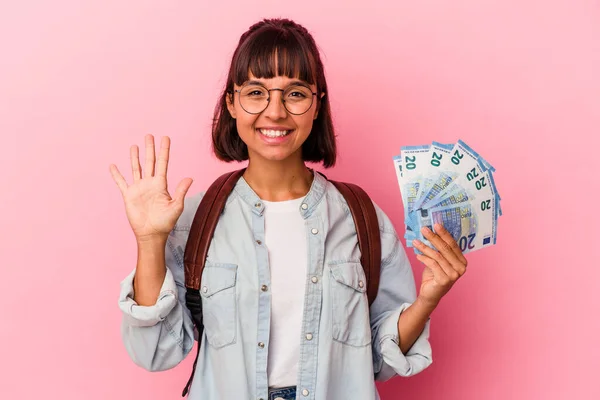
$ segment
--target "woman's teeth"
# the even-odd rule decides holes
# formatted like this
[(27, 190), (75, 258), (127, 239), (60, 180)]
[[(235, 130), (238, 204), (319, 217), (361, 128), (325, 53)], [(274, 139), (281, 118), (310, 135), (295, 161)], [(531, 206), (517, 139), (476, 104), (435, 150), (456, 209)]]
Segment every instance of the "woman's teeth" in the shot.
[(273, 137), (271, 138), (277, 137), (281, 137), (286, 135), (290, 133), (292, 131), (290, 130), (286, 130), (282, 131), (278, 130), (271, 130), (259, 129), (260, 133), (268, 137)]

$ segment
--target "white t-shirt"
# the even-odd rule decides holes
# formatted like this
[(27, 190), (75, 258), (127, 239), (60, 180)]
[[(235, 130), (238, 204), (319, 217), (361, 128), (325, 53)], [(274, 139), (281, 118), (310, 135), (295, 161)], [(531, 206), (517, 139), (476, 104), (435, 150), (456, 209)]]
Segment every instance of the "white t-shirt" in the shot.
[(265, 244), (268, 250), (271, 279), (271, 313), (270, 336), (268, 355), (268, 383), (270, 387), (296, 386), (297, 379), (300, 339), (301, 335), (307, 265), (307, 243), (305, 222), (299, 211), (303, 198), (278, 202), (263, 201), (265, 208)]

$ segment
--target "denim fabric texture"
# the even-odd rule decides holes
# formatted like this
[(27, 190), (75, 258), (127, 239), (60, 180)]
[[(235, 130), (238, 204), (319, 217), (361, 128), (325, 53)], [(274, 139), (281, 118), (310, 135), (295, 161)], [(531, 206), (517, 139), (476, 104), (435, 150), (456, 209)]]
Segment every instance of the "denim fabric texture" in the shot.
[[(242, 176), (230, 195), (217, 225), (201, 280), (204, 332), (199, 338), (186, 307), (183, 256), (194, 214), (204, 193), (200, 192), (186, 198), (184, 209), (166, 243), (167, 273), (156, 304), (149, 306), (138, 306), (133, 299), (133, 282), (135, 268), (122, 281), (118, 303), (123, 315), (121, 329), (123, 343), (130, 357), (137, 365), (150, 371), (161, 371), (173, 368), (188, 356), (200, 341), (200, 354), (189, 396), (189, 400), (270, 400), (267, 368), (271, 309), (269, 260), (264, 241), (264, 205)], [(417, 299), (413, 272), (403, 245), (387, 215), (376, 205), (382, 245), (380, 286), (376, 299), (369, 308), (365, 275), (360, 262), (360, 252), (354, 223), (345, 199), (325, 177), (315, 171), (312, 186), (297, 210), (305, 220), (308, 260), (305, 279), (296, 283), (306, 286), (301, 330), (298, 334), (300, 356), (296, 386), (298, 399), (315, 400), (379, 399), (375, 383), (399, 376), (407, 377), (419, 373), (432, 363), (432, 354), (429, 339), (430, 320), (410, 350), (405, 355), (399, 349), (398, 322), (401, 313)], [(181, 387), (173, 388), (174, 395), (182, 390), (186, 380), (182, 379)]]

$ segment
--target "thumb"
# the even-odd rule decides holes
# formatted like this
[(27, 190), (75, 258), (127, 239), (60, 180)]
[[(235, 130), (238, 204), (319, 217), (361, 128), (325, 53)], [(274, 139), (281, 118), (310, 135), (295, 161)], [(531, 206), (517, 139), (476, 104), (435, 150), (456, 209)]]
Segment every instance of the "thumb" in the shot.
[(177, 204), (182, 205), (184, 202), (185, 196), (186, 194), (193, 182), (193, 179), (189, 178), (184, 178), (177, 186), (174, 194), (173, 199)]

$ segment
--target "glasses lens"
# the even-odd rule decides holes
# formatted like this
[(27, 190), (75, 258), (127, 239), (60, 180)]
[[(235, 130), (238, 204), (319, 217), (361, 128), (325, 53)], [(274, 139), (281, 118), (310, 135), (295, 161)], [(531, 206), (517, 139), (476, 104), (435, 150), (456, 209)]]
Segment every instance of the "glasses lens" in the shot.
[(302, 114), (308, 111), (312, 105), (313, 97), (311, 90), (307, 87), (299, 85), (291, 86), (286, 89), (283, 94), (283, 98), (286, 108), (290, 113), (295, 114)]
[(252, 113), (260, 113), (267, 107), (269, 99), (269, 94), (267, 90), (263, 87), (259, 85), (246, 85), (241, 88), (240, 93), (240, 104), (247, 112)]

